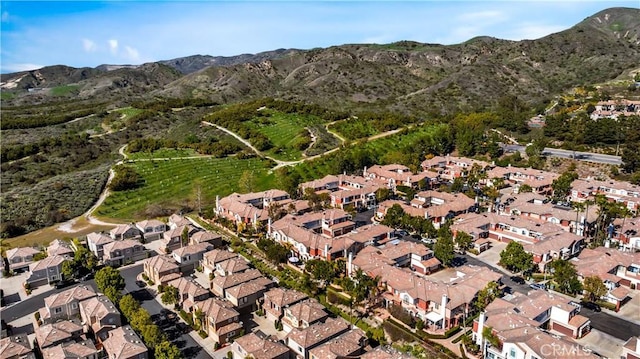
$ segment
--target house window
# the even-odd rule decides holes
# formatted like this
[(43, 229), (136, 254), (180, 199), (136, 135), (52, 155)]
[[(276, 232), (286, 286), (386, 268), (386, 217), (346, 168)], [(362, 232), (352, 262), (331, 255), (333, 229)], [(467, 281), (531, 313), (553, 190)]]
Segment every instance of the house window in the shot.
[(58, 307), (59, 308), (54, 308), (54, 313), (57, 314), (61, 313), (62, 312), (62, 308)]
[(78, 306), (76, 302), (72, 302), (74, 303), (71, 303), (71, 307), (72, 309), (76, 309)]
[(108, 321), (111, 325), (112, 324), (116, 321), (115, 320), (112, 316), (111, 319), (110, 317)]
[(228, 333), (227, 336), (228, 338), (233, 336), (235, 333), (235, 331), (232, 331)]
[(511, 348), (513, 349), (510, 349), (510, 357), (515, 358), (516, 354), (516, 353), (515, 349)]
[(298, 346), (298, 352), (300, 353), (304, 353), (304, 351), (302, 347), (300, 346)]
[(246, 303), (247, 302), (247, 298), (245, 297), (243, 297), (242, 299), (241, 297), (241, 301), (242, 303)]

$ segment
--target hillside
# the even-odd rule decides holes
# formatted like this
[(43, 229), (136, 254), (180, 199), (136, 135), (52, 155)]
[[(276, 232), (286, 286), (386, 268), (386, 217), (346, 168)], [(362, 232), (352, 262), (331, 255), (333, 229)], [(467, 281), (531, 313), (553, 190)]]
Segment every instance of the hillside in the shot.
[(639, 38), (640, 24), (640, 9), (616, 8), (598, 13), (569, 29), (537, 40), (509, 41), (485, 37), (478, 37), (461, 44), (449, 46), (404, 42), (385, 45), (345, 45), (294, 53), (287, 57), (225, 67), (210, 67), (183, 77), (157, 93), (166, 96), (190, 96), (210, 98), (224, 102), (269, 96), (315, 102), (336, 108), (353, 107), (384, 108), (409, 112), (451, 111), (490, 106), (498, 99), (507, 94), (514, 94), (527, 101), (534, 102), (545, 100), (572, 86), (598, 82), (616, 77), (625, 70), (637, 65), (637, 60), (640, 56)]
[(95, 69), (87, 68), (76, 69), (64, 66), (53, 66), (33, 71), (2, 75), (2, 85), (5, 101), (14, 98), (16, 102), (33, 100), (20, 95), (30, 88), (51, 88), (64, 85), (75, 86), (67, 93), (85, 98), (100, 96), (112, 99), (145, 95), (182, 98), (202, 98), (224, 103), (271, 97), (315, 103), (332, 108), (390, 110), (419, 114), (486, 108), (494, 105), (499, 98), (509, 94), (531, 103), (543, 102), (569, 88), (579, 85), (596, 83), (615, 78), (638, 63), (640, 56), (640, 9), (612, 8), (593, 15), (571, 28), (536, 40), (510, 41), (480, 36), (460, 44), (447, 46), (404, 41), (385, 45), (353, 44), (306, 50), (282, 49), (251, 55), (220, 57), (197, 55), (138, 66), (102, 65)]

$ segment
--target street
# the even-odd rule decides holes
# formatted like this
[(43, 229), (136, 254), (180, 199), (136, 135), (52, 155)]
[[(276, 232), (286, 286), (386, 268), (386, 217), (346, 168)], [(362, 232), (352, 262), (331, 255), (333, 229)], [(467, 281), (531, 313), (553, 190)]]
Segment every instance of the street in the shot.
[[(622, 161), (620, 156), (607, 155), (603, 154), (587, 152), (580, 152), (576, 151), (552, 148), (544, 148), (541, 155), (547, 156), (574, 159), (584, 161), (616, 165), (621, 165)], [(502, 147), (505, 152), (517, 152), (525, 153), (526, 146), (522, 145), (517, 145), (511, 144), (507, 145), (503, 144)]]

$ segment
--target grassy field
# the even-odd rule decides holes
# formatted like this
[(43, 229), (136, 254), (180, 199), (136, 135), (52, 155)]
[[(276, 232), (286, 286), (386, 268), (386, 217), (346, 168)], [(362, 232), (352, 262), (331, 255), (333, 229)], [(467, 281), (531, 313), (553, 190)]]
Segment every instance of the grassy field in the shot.
[(115, 109), (114, 112), (118, 112), (124, 115), (124, 120), (131, 117), (136, 115), (144, 111), (144, 110), (136, 108), (130, 107), (124, 107), (126, 108)]
[(275, 176), (268, 173), (269, 168), (265, 167), (270, 163), (259, 159), (241, 160), (231, 157), (221, 159), (210, 158), (196, 159), (181, 159), (146, 161), (135, 162), (131, 164), (143, 178), (145, 184), (137, 189), (121, 192), (112, 192), (94, 214), (100, 217), (127, 220), (137, 220), (146, 218), (146, 210), (151, 206), (158, 205), (164, 208), (180, 208), (184, 206), (193, 206), (197, 185), (201, 188), (203, 206), (211, 205), (215, 199), (215, 195), (224, 196), (236, 191), (240, 191), (239, 180), (244, 171), (254, 171), (255, 183), (255, 190), (263, 190), (274, 187)]
[(174, 149), (162, 148), (162, 149), (155, 151), (151, 153), (145, 152), (127, 153), (128, 159), (134, 160), (141, 159), (174, 159), (186, 157), (201, 156), (194, 150), (189, 148), (181, 149)]
[(108, 226), (94, 225), (90, 223), (84, 218), (79, 218), (74, 224), (71, 229), (71, 232), (66, 232), (59, 229), (60, 224), (48, 227), (20, 236), (8, 239), (3, 239), (1, 243), (3, 248), (6, 249), (18, 247), (35, 246), (45, 246), (55, 239), (72, 238), (77, 238), (93, 232), (103, 231), (107, 231), (114, 227)]
[(57, 86), (50, 89), (50, 94), (54, 96), (64, 96), (77, 92), (79, 88), (79, 85), (63, 85), (61, 86)]
[(262, 124), (259, 117), (246, 124), (256, 129), (269, 138), (274, 145), (274, 148), (265, 152), (270, 156), (274, 158), (287, 161), (298, 160), (302, 158), (302, 151), (295, 148), (296, 142), (301, 139), (300, 133), (309, 125), (316, 124), (322, 120), (314, 116), (297, 114), (292, 114), (269, 110), (263, 110), (271, 116), (267, 117), (269, 124)]

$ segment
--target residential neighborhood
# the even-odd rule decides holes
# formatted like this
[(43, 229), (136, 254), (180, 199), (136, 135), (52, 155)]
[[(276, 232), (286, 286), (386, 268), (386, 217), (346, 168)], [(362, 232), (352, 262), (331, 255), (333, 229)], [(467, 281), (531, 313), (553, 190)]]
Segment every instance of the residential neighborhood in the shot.
[[(173, 346), (201, 358), (235, 358), (316, 359), (346, 357), (375, 358), (402, 358), (408, 355), (396, 342), (410, 343), (430, 353), (436, 350), (445, 357), (504, 358), (565, 358), (570, 353), (586, 357), (640, 357), (640, 257), (639, 216), (640, 190), (629, 183), (581, 178), (572, 180), (568, 189), (557, 185), (563, 175), (539, 170), (506, 167), (462, 157), (444, 156), (425, 160), (416, 174), (402, 165), (380, 165), (362, 169), (362, 175), (333, 175), (301, 184), (294, 195), (277, 189), (254, 193), (232, 194), (215, 200), (213, 218), (179, 214), (120, 225), (106, 232), (96, 232), (71, 240), (57, 240), (42, 248), (18, 247), (5, 251), (3, 290), (15, 300), (3, 307), (3, 318), (14, 333), (2, 339), (2, 358), (151, 358)], [(142, 331), (134, 310), (144, 311), (159, 332)], [(17, 308), (29, 315), (4, 318)], [(38, 307), (24, 307), (37, 297), (42, 298)], [(115, 291), (104, 285), (109, 277)]]

